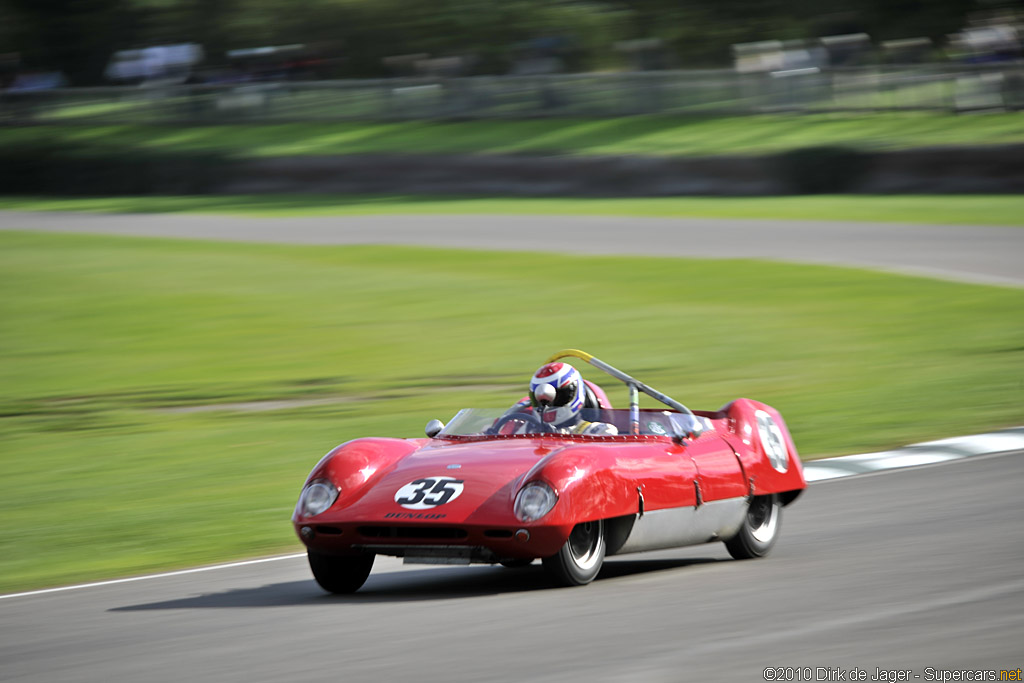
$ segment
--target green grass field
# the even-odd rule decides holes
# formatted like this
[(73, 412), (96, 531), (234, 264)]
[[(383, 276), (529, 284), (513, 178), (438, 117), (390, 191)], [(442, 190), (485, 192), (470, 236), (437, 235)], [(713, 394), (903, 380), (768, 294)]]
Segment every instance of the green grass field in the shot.
[[(739, 395), (760, 399), (781, 409), (805, 458), (862, 451), (1019, 424), (1024, 416), (1024, 292), (844, 269), (762, 263), (469, 252), (377, 247), (295, 247), (0, 232), (0, 548), (0, 592), (298, 549), (287, 521), (303, 478), (320, 456), (339, 442), (362, 435), (418, 436), (429, 417), (449, 418), (459, 407), (502, 407), (521, 397), (530, 374), (549, 354), (564, 347), (583, 348), (696, 408), (714, 408)], [(626, 400), (622, 387), (610, 387), (613, 402)], [(549, 273), (547, 285), (537, 286), (538, 271)]]
[(354, 215), (400, 213), (430, 214), (617, 215), (648, 217), (689, 217), (855, 221), (936, 224), (1024, 226), (1024, 195), (873, 196), (829, 195), (790, 197), (740, 198), (620, 198), (612, 199), (421, 197), (415, 196), (261, 195), (242, 196), (104, 197), (88, 198), (0, 197), (0, 210), (96, 212), (101, 213), (221, 213), (260, 216)]
[(648, 116), (613, 119), (551, 119), (439, 122), (422, 121), (393, 123), (353, 122), (179, 127), (135, 125), (99, 126), (41, 126), (0, 128), (0, 146), (26, 142), (41, 142), (49, 145), (175, 151), (217, 151), (245, 156), (352, 154), (550, 154), (688, 156), (774, 153), (802, 147), (838, 145), (871, 150), (953, 145), (1003, 145), (1024, 142), (1024, 117), (1017, 113), (962, 115), (939, 113), (884, 113), (868, 114), (763, 115), (738, 117)]

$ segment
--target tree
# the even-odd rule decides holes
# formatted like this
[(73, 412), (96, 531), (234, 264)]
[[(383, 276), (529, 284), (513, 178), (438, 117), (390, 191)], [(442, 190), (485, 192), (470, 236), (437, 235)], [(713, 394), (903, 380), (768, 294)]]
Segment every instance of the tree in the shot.
[(131, 33), (133, 18), (125, 0), (6, 0), (5, 12), (14, 18), (10, 32), (11, 50), (20, 53), (23, 65), (30, 68), (62, 71), (72, 84), (90, 84), (99, 82), (110, 56)]

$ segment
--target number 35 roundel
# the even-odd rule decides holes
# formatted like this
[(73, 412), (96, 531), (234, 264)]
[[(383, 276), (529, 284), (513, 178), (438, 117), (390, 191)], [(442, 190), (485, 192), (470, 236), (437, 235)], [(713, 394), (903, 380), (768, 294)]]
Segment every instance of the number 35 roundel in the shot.
[(450, 477), (439, 476), (417, 479), (401, 487), (395, 494), (395, 502), (407, 509), (416, 510), (430, 509), (447, 503), (458, 497), (464, 491), (464, 481)]

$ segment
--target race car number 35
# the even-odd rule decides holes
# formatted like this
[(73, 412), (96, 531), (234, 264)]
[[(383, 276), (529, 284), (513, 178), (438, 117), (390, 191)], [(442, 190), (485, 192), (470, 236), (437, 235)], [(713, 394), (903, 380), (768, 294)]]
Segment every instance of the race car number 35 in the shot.
[(407, 509), (416, 510), (430, 509), (447, 503), (459, 497), (464, 489), (464, 481), (450, 477), (439, 476), (417, 479), (401, 487), (395, 494), (395, 502)]

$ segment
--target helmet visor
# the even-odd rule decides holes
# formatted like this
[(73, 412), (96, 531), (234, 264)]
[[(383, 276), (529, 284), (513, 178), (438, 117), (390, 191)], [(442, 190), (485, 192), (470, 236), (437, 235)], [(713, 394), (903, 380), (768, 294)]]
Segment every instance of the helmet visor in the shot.
[(554, 400), (552, 401), (552, 405), (558, 407), (567, 405), (575, 398), (577, 390), (577, 382), (569, 382), (568, 384), (556, 389), (556, 394)]

